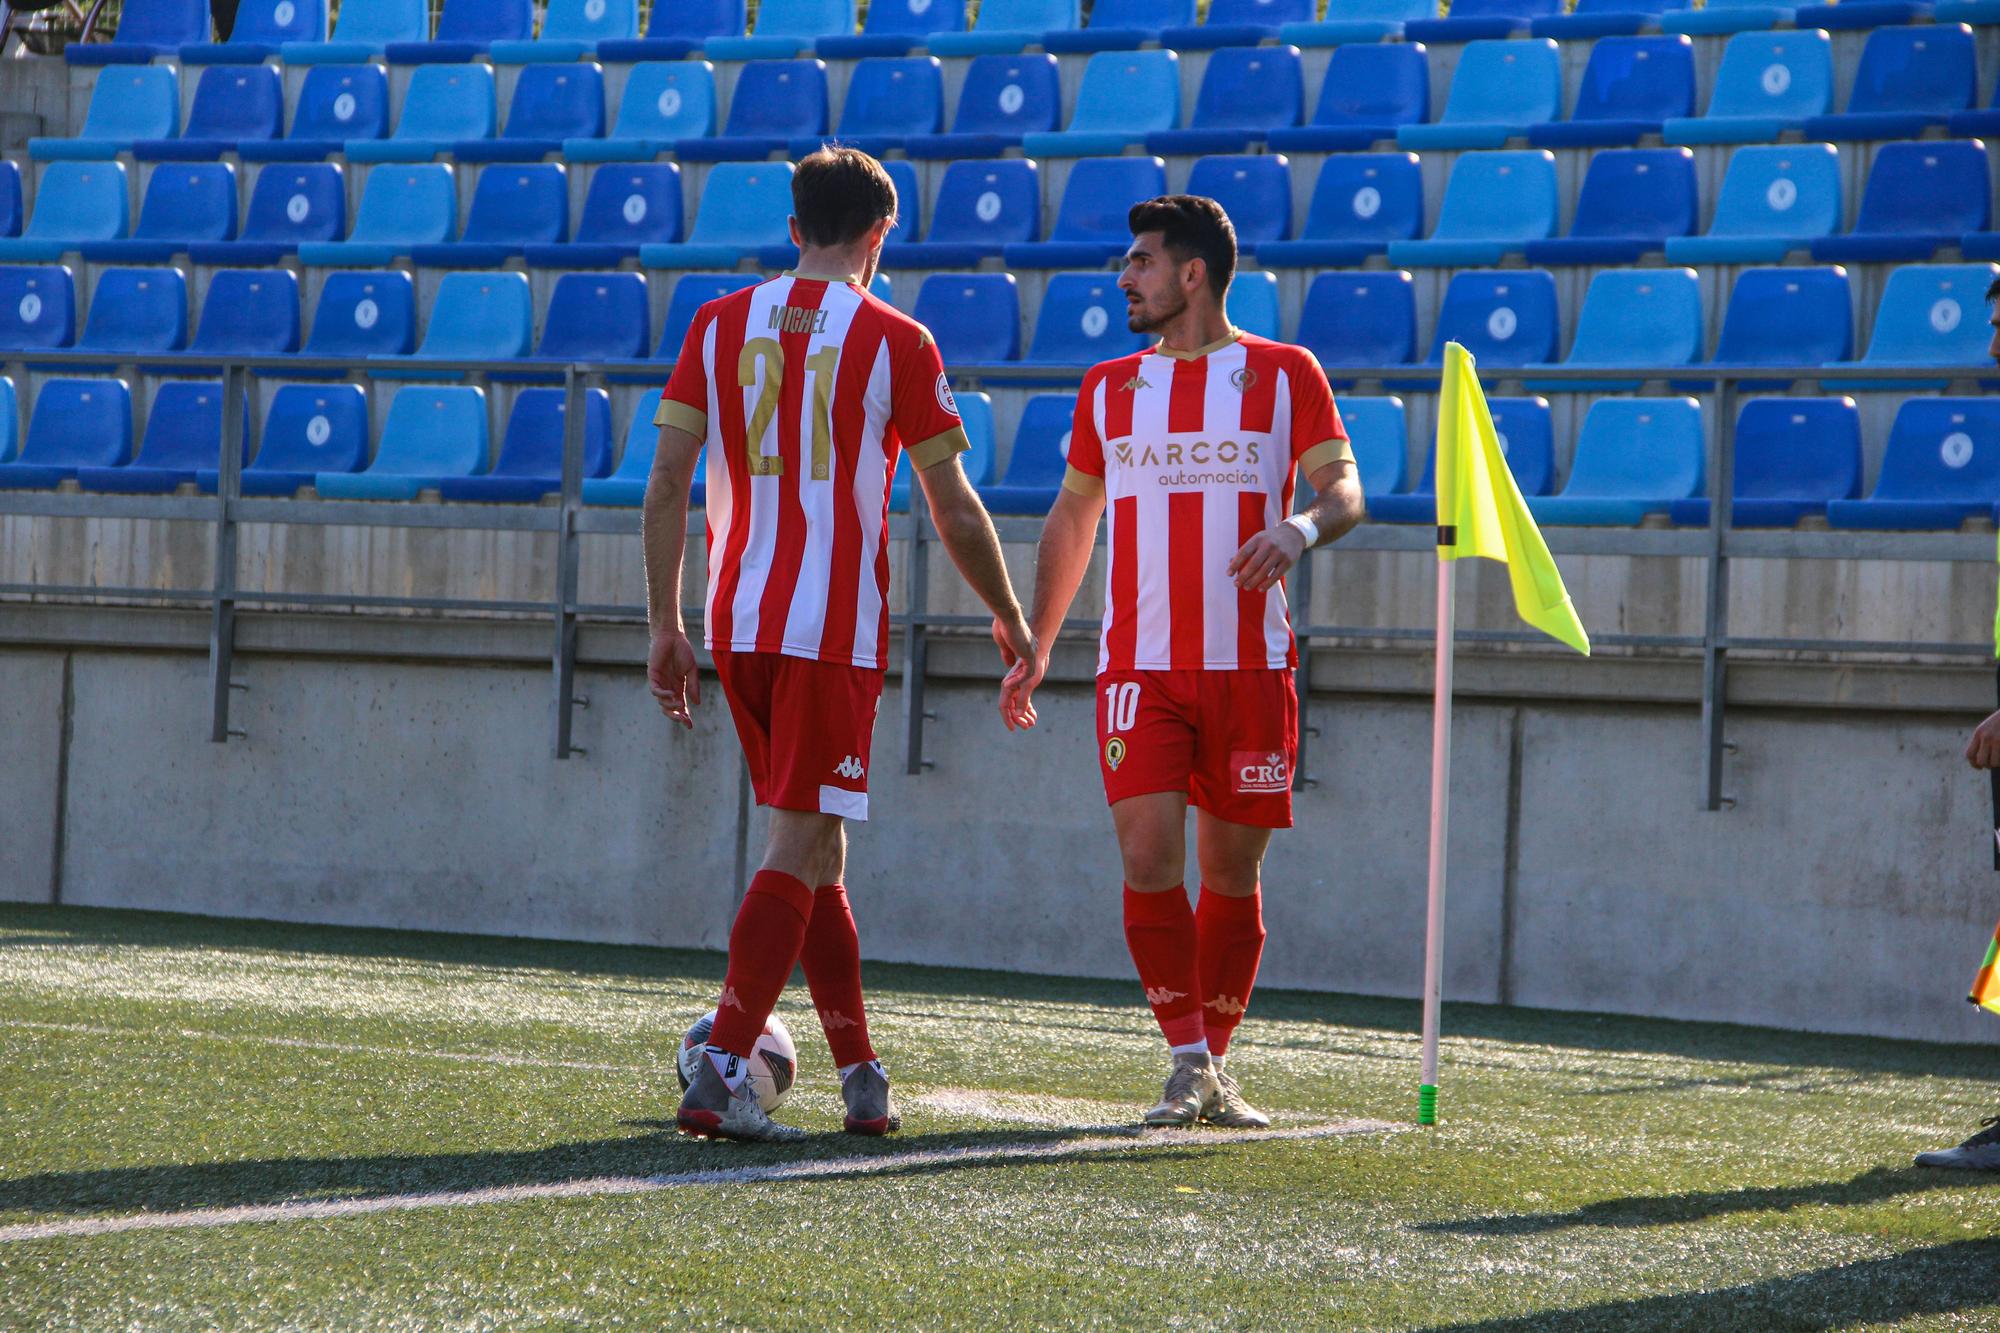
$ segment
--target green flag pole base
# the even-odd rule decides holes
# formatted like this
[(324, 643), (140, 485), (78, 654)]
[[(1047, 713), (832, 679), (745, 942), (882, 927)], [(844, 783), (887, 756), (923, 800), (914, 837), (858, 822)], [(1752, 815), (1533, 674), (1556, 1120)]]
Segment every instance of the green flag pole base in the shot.
[(1437, 1124), (1437, 1101), (1438, 1089), (1436, 1085), (1422, 1084), (1419, 1089), (1418, 1125), (1431, 1126)]

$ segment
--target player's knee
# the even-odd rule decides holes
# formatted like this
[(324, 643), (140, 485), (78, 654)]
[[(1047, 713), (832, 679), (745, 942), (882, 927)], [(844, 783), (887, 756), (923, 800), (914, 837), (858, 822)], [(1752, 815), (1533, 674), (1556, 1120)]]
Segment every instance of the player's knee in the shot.
[(1135, 849), (1124, 852), (1125, 883), (1138, 892), (1159, 892), (1179, 886), (1184, 882), (1185, 857), (1167, 849)]

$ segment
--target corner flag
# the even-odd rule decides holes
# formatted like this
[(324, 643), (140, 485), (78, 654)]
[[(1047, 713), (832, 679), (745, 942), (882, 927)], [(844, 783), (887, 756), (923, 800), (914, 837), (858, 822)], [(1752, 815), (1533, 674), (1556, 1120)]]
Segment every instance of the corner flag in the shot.
[(1988, 946), (1982, 966), (1977, 974), (1968, 997), (1972, 1003), (1996, 1013), (2000, 1013), (2000, 929), (1996, 929), (1995, 938)]

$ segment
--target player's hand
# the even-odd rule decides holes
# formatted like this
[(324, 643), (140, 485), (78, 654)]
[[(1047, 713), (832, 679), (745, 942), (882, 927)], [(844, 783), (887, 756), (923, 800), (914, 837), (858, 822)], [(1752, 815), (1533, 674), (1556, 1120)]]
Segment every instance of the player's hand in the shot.
[(1015, 646), (1007, 623), (1001, 616), (994, 616), (990, 633), (1002, 658), (1003, 666), (1011, 669), (1021, 660), (1020, 655)]
[(1280, 581), (1304, 553), (1306, 547), (1305, 536), (1292, 525), (1280, 523), (1257, 534), (1244, 544), (1230, 561), (1227, 571), (1241, 590), (1265, 593)]
[(1014, 663), (1001, 685), (1000, 707), (1003, 723), (1009, 731), (1033, 729), (1039, 717), (1032, 703), (1032, 694), (1045, 676), (1049, 659), (1038, 647), (1035, 653)]
[(692, 730), (691, 708), (700, 702), (699, 675), (694, 650), (685, 633), (677, 628), (655, 632), (649, 649), (648, 675), (650, 690), (665, 716)]
[(1969, 764), (1976, 769), (2000, 769), (2000, 711), (1996, 711), (1976, 727), (1965, 749), (1965, 756)]

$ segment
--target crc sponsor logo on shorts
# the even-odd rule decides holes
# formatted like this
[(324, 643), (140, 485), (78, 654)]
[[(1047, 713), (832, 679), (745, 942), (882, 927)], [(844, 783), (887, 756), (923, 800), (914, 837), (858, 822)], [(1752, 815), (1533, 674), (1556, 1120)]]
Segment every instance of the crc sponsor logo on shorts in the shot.
[(1106, 741), (1105, 752), (1105, 760), (1109, 769), (1115, 772), (1127, 756), (1127, 745), (1121, 737), (1113, 736)]
[(1290, 788), (1291, 772), (1287, 756), (1281, 752), (1261, 751), (1238, 751), (1232, 753), (1230, 765), (1234, 789), (1237, 794), (1282, 793)]

